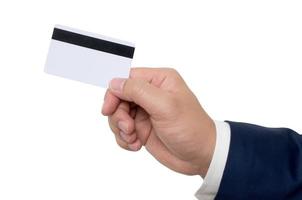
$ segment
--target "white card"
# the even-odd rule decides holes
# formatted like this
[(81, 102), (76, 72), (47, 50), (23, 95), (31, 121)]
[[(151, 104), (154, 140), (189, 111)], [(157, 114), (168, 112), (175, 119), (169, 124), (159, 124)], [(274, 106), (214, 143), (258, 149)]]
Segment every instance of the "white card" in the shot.
[(132, 60), (135, 48), (134, 44), (116, 39), (67, 27), (58, 25), (56, 24), (52, 37), (45, 68), (46, 73), (63, 77), (102, 87), (107, 87), (110, 80), (115, 77), (128, 78)]

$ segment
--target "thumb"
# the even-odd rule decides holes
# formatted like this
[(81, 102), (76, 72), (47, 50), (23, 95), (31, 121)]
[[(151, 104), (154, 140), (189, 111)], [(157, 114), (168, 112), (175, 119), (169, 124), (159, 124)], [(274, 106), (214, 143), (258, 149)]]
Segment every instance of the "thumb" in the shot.
[(166, 93), (159, 88), (158, 88), (146, 81), (142, 79), (131, 79), (115, 78), (110, 81), (109, 88), (112, 93), (121, 99), (127, 101), (136, 103), (138, 105), (144, 109), (150, 114), (158, 113), (158, 111), (160, 111), (162, 106), (165, 99)]

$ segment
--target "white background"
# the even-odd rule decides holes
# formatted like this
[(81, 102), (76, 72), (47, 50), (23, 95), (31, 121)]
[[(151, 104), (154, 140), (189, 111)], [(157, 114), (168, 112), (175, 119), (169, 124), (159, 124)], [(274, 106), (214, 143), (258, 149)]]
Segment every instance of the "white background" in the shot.
[(57, 23), (130, 41), (137, 44), (133, 66), (164, 67), (174, 67), (180, 72), (206, 109), (213, 118), (221, 120), (225, 119), (249, 122), (269, 126), (286, 126), (302, 133), (302, 77), (302, 6), (301, 1), (256, 0), (252, 1), (179, 1), (173, 0), (131, 1), (119, 0), (98, 1), (54, 0), (49, 1), (33, 0), (2, 0), (0, 4), (0, 169), (0, 199), (73, 199), (138, 199), (194, 199), (193, 195), (203, 181), (198, 177), (189, 177), (172, 172), (159, 164), (144, 150), (137, 153), (126, 152), (118, 148), (109, 129), (106, 118), (101, 116), (100, 112), (105, 90), (97, 87), (44, 74), (43, 69), (53, 28)]

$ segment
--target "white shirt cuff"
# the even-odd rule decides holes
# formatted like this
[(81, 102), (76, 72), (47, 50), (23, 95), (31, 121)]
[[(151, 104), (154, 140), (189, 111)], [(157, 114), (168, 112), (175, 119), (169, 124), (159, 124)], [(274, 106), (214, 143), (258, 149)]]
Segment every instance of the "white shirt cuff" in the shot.
[(214, 200), (215, 197), (219, 189), (220, 184), (224, 171), (228, 155), (230, 143), (231, 132), (230, 127), (228, 123), (219, 121), (215, 121), (216, 131), (216, 143), (214, 152), (213, 157), (203, 183), (201, 187), (196, 193), (195, 195), (197, 199), (202, 200)]

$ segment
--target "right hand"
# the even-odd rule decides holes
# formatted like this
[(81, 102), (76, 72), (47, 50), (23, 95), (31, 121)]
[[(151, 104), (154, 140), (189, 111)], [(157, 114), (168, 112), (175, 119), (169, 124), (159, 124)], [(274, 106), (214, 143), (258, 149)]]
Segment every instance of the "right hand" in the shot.
[(128, 150), (137, 151), (144, 145), (149, 152), (160, 162), (164, 165), (173, 170), (184, 174), (205, 176), (210, 164), (214, 152), (216, 137), (214, 121), (208, 116), (199, 103), (197, 99), (187, 86), (182, 78), (174, 69), (160, 68), (132, 68), (129, 79), (114, 79), (110, 82), (110, 86), (106, 93), (103, 106), (102, 113), (109, 117), (109, 124), (115, 135), (117, 143), (123, 148)]

